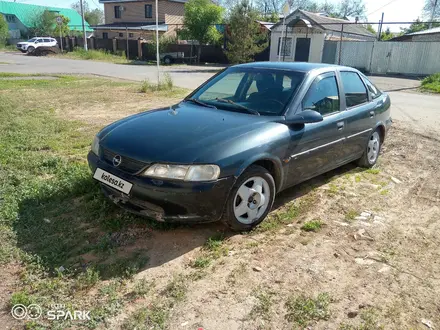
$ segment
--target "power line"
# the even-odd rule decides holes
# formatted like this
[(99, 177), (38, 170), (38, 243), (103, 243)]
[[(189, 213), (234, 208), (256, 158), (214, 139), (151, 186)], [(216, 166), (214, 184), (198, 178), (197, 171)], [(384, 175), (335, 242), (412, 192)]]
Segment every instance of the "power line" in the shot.
[(390, 1), (384, 5), (380, 7), (372, 12), (368, 13), (367, 16), (372, 14), (378, 11), (392, 3), (396, 1), (397, 0), (392, 0)]

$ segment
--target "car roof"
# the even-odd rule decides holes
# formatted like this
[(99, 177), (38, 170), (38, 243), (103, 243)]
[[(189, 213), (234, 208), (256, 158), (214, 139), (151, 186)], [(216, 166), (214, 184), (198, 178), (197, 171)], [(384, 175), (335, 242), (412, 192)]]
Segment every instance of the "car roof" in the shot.
[(243, 64), (232, 66), (235, 68), (253, 68), (257, 69), (259, 68), (287, 70), (296, 71), (307, 72), (318, 69), (333, 68), (331, 69), (338, 68), (346, 68), (352, 70), (354, 69), (350, 68), (331, 64), (321, 63), (297, 62), (271, 62), (265, 61), (267, 62), (255, 62)]

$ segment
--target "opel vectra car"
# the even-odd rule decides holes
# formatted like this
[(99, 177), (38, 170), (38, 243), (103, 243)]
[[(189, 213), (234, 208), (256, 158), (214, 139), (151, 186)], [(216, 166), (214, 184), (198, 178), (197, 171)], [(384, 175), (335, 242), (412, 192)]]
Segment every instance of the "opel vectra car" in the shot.
[(179, 222), (205, 222), (222, 220), (234, 230), (250, 230), (262, 221), (271, 209), (276, 193), (301, 182), (355, 160), (361, 166), (374, 167), (391, 122), (389, 96), (378, 89), (361, 73), (353, 68), (323, 64), (262, 62), (232, 66), (218, 73), (176, 105), (137, 114), (118, 121), (102, 129), (94, 139), (88, 161), (94, 178), (99, 181), (103, 191), (113, 202), (129, 211), (162, 221)]

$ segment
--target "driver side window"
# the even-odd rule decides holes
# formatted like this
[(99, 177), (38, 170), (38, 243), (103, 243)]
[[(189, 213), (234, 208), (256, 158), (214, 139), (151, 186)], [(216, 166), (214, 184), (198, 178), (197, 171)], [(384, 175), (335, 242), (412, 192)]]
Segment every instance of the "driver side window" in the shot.
[(312, 84), (303, 100), (303, 110), (313, 110), (319, 112), (322, 116), (336, 112), (340, 110), (340, 105), (339, 92), (337, 84), (336, 78), (333, 74), (332, 76), (322, 77), (317, 77)]

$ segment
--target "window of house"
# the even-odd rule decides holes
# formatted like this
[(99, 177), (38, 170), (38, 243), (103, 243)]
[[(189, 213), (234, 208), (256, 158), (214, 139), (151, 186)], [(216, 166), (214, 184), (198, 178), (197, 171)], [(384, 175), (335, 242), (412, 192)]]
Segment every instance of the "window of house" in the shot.
[(152, 6), (151, 4), (147, 4), (146, 6), (145, 4), (145, 18), (152, 18)]
[(108, 39), (108, 33), (107, 32), (103, 32), (102, 35), (103, 39)]
[(13, 15), (6, 15), (6, 21), (9, 22), (14, 22), (15, 20), (15, 16)]
[(123, 38), (121, 37), (123, 37), (123, 33), (119, 33), (119, 35), (118, 33), (119, 37)]
[(133, 38), (134, 36), (134, 34), (133, 33), (129, 33), (129, 38)]
[(359, 75), (355, 72), (342, 71), (341, 74), (342, 83), (344, 88), (346, 103), (347, 108), (356, 106), (366, 102), (368, 102), (368, 97), (367, 90)]
[(324, 115), (339, 111), (340, 107), (339, 92), (337, 84), (336, 78), (333, 74), (332, 76), (320, 77), (316, 78), (309, 89), (303, 101), (303, 110), (313, 110), (318, 112), (322, 115)]
[(114, 6), (114, 12), (115, 18), (121, 18), (121, 6)]
[(289, 38), (283, 37), (282, 48), (281, 45), (281, 37), (279, 37), (278, 44), (278, 48), (277, 55), (280, 55), (280, 51), (281, 52), (281, 56), (291, 56), (292, 40), (292, 38)]

